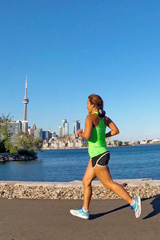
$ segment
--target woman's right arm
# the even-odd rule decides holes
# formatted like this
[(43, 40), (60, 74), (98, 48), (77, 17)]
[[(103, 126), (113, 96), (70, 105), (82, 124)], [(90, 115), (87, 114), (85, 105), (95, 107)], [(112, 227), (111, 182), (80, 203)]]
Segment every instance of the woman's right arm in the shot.
[(84, 133), (82, 129), (77, 130), (76, 134), (81, 137), (88, 140), (90, 138), (93, 126), (91, 114), (90, 116), (89, 114), (86, 118), (85, 125)]
[(119, 134), (119, 130), (115, 123), (109, 118), (107, 117), (106, 116), (105, 121), (106, 126), (107, 126), (112, 130), (110, 132), (106, 133), (106, 138), (109, 137)]

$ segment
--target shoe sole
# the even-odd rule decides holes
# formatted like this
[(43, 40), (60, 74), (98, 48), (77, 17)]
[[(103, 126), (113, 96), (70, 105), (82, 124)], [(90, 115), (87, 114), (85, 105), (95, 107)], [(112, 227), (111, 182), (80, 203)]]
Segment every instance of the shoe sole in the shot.
[(141, 214), (141, 199), (138, 195), (138, 200), (139, 212), (138, 216), (135, 217), (138, 218), (139, 218)]
[(74, 210), (70, 210), (70, 213), (74, 216), (79, 217), (85, 219), (89, 219), (89, 217), (81, 215), (82, 214), (74, 213)]

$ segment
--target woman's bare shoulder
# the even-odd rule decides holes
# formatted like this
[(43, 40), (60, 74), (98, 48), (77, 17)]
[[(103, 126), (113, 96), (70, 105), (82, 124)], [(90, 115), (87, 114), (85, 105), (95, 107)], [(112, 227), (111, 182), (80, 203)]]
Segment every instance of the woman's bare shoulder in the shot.
[(99, 119), (98, 115), (93, 114), (89, 114), (88, 116), (87, 114), (86, 121), (87, 122), (91, 124), (93, 124), (93, 126), (98, 126), (99, 124)]
[(91, 116), (90, 114), (86, 116), (86, 121), (93, 121), (93, 119), (92, 114)]

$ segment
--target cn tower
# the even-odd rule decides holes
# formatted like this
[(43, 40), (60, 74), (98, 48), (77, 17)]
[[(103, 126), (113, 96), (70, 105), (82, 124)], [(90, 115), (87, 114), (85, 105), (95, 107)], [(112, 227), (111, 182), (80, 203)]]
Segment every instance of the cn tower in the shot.
[(23, 100), (24, 108), (24, 121), (27, 121), (27, 104), (29, 103), (29, 99), (27, 97), (27, 75), (26, 77), (25, 90), (25, 96)]

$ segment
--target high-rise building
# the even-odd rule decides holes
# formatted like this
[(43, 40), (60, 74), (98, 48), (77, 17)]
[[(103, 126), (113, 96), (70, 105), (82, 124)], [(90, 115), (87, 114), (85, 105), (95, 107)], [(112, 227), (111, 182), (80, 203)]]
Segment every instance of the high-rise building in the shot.
[(63, 127), (61, 126), (59, 126), (59, 137), (63, 137)]
[(65, 135), (64, 133), (65, 136), (69, 135), (69, 123), (67, 122), (65, 124), (64, 131)]
[(38, 138), (42, 139), (43, 137), (42, 133), (42, 129), (36, 129), (34, 132), (34, 138)]
[(62, 127), (65, 127), (65, 123), (67, 122), (67, 119), (63, 119), (62, 122)]
[(27, 133), (28, 133), (28, 122), (26, 121), (22, 121), (22, 132)]
[(36, 130), (36, 127), (35, 122), (32, 126), (32, 129), (35, 130)]
[(13, 135), (17, 135), (21, 130), (22, 132), (22, 122), (20, 121), (11, 121), (7, 123), (7, 130)]
[(54, 138), (58, 137), (56, 133), (57, 132), (52, 132), (52, 136), (50, 137)]
[(42, 131), (42, 140), (47, 140), (47, 141), (52, 137), (52, 133), (49, 131)]
[(30, 136), (34, 137), (34, 132), (36, 129), (36, 125), (34, 123), (31, 128), (29, 126), (28, 131), (28, 132)]
[(18, 133), (22, 131), (22, 122), (20, 121), (10, 121), (12, 122), (8, 122), (7, 124), (7, 128), (8, 132), (11, 134), (11, 138), (12, 144), (15, 140), (15, 137)]
[[(4, 123), (1, 123), (3, 127), (4, 124), (4, 126), (6, 125), (8, 133), (9, 133), (11, 137), (11, 141), (13, 142), (15, 141), (15, 137), (18, 133), (22, 131), (22, 121), (18, 121), (20, 120), (16, 121), (12, 121)], [(0, 139), (2, 138), (3, 134), (1, 137), (1, 133), (0, 135)]]
[(62, 121), (62, 134), (63, 138), (65, 135), (65, 125), (67, 122), (66, 118), (65, 120), (64, 118)]
[[(62, 122), (61, 136), (64, 137), (68, 135), (69, 135), (69, 122), (68, 124), (67, 119), (63, 119)], [(60, 126), (59, 128), (59, 134), (60, 132)], [(59, 135), (60, 137), (60, 134)]]
[(73, 134), (76, 134), (77, 130), (80, 129), (80, 120), (76, 120), (75, 122), (74, 120), (73, 129)]

